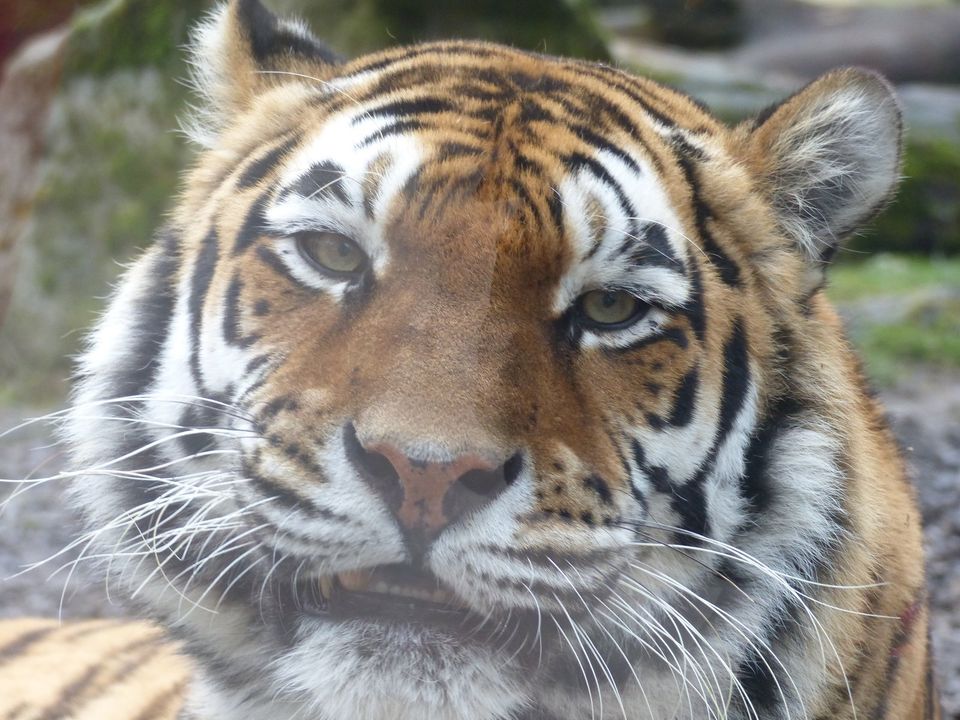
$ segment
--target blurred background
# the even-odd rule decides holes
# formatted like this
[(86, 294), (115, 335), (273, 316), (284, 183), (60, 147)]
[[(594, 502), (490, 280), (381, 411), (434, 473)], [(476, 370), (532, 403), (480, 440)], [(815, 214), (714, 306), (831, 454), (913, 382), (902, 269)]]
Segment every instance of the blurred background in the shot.
[[(936, 647), (948, 718), (960, 720), (960, 1), (948, 0), (438, 0), (266, 0), (275, 11), (304, 16), (323, 39), (347, 56), (396, 44), (439, 37), (480, 37), (542, 52), (599, 59), (677, 86), (704, 100), (721, 117), (732, 122), (756, 112), (832, 66), (856, 64), (877, 68), (897, 84), (908, 127), (904, 179), (897, 199), (873, 226), (852, 238), (833, 271), (830, 290), (885, 402), (914, 472), (926, 520)], [(124, 263), (148, 244), (174, 194), (179, 171), (190, 163), (193, 151), (177, 129), (177, 116), (189, 101), (182, 50), (190, 25), (212, 5), (205, 0), (0, 0), (0, 431), (64, 406), (71, 359)], [(38, 484), (6, 504), (0, 519), (0, 616), (57, 613), (67, 572), (45, 582), (49, 574), (77, 556), (73, 549), (37, 570), (16, 576), (22, 566), (52, 556), (74, 538), (74, 521), (61, 501), (61, 483)], [(0, 437), (0, 479), (54, 474), (64, 463), (46, 422)], [(102, 615), (121, 612), (106, 601), (102, 587), (90, 588), (80, 579), (64, 594), (64, 616)], [(12, 487), (0, 485), (0, 501)]]

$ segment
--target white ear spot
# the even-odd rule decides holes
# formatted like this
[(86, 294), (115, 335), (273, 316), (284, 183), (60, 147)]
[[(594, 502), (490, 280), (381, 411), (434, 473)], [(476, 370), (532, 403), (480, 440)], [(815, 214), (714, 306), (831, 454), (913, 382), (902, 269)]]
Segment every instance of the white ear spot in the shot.
[(898, 104), (888, 83), (877, 74), (865, 70), (846, 69), (826, 74), (785, 102), (754, 132), (755, 149), (768, 176), (774, 206), (784, 229), (811, 260), (822, 262), (830, 259), (844, 237), (871, 219), (891, 196), (899, 177), (902, 126)]

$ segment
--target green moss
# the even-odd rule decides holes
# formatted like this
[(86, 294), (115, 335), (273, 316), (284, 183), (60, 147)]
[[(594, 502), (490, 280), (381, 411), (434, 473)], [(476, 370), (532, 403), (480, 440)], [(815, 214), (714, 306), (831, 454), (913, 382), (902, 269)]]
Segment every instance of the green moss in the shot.
[(918, 363), (941, 368), (960, 369), (960, 297), (946, 302), (931, 302), (919, 305), (911, 311), (910, 317), (900, 322), (872, 325), (852, 334), (853, 339), (865, 357), (868, 372), (874, 380), (885, 385), (892, 384), (903, 372), (905, 366)]
[(0, 385), (8, 384), (23, 402), (61, 392), (69, 369), (69, 356), (78, 350), (83, 328), (90, 325), (121, 265), (149, 243), (171, 201), (180, 168), (188, 162), (189, 153), (182, 138), (172, 130), (175, 125), (172, 109), (181, 107), (184, 90), (153, 70), (128, 70), (103, 76), (72, 79), (55, 102), (49, 140), (50, 147), (34, 208), (31, 229), (23, 241), (17, 283), (11, 308), (0, 335)]
[(927, 258), (880, 254), (861, 262), (846, 261), (830, 269), (830, 283), (829, 294), (836, 301), (842, 303), (883, 295), (901, 296), (920, 291), (927, 291), (933, 288), (953, 288), (960, 292), (960, 258)]
[(177, 75), (183, 74), (182, 46), (186, 42), (190, 26), (211, 6), (204, 0), (180, 0), (176, 2), (157, 0), (109, 0), (103, 4), (78, 12), (73, 22), (65, 70), (68, 76), (79, 74), (104, 74), (126, 68), (153, 67)]
[(941, 367), (960, 368), (960, 258), (936, 259), (916, 257), (881, 255), (864, 262), (842, 264), (833, 269), (829, 294), (838, 303), (846, 319), (851, 338), (865, 358), (868, 371), (874, 380), (882, 384), (890, 384), (901, 375), (905, 366), (918, 363)]

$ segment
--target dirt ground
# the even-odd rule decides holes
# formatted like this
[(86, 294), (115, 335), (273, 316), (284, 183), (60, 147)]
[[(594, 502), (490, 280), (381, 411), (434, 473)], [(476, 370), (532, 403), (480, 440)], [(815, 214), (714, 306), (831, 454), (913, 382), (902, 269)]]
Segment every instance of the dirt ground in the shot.
[[(932, 632), (947, 719), (960, 720), (960, 375), (917, 371), (904, 377), (897, 388), (883, 392), (890, 418), (913, 470), (926, 523), (927, 557), (933, 624)], [(75, 537), (77, 521), (64, 502), (62, 482), (36, 486), (9, 502), (0, 518), (0, 618), (30, 615), (55, 615), (62, 610), (63, 618), (119, 615), (124, 610), (107, 599), (104, 587), (87, 580), (82, 563), (68, 583), (69, 563), (79, 555), (76, 548), (58, 555)], [(50, 439), (50, 428), (40, 424), (0, 439), (0, 478), (21, 478), (35, 470), (37, 475), (51, 475), (62, 465), (62, 452)], [(23, 408), (0, 410), (0, 428), (10, 428), (26, 417), (38, 414)], [(21, 574), (22, 567), (52, 557), (44, 566)], [(0, 486), (0, 496), (10, 492)]]

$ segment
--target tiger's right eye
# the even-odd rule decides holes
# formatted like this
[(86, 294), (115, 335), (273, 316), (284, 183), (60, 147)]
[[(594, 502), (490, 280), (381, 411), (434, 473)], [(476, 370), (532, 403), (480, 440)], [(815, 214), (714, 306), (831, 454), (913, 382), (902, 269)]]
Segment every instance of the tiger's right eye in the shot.
[(357, 275), (365, 269), (369, 259), (356, 242), (341, 234), (319, 231), (298, 234), (296, 240), (298, 251), (310, 263), (322, 272), (335, 277), (346, 278)]

